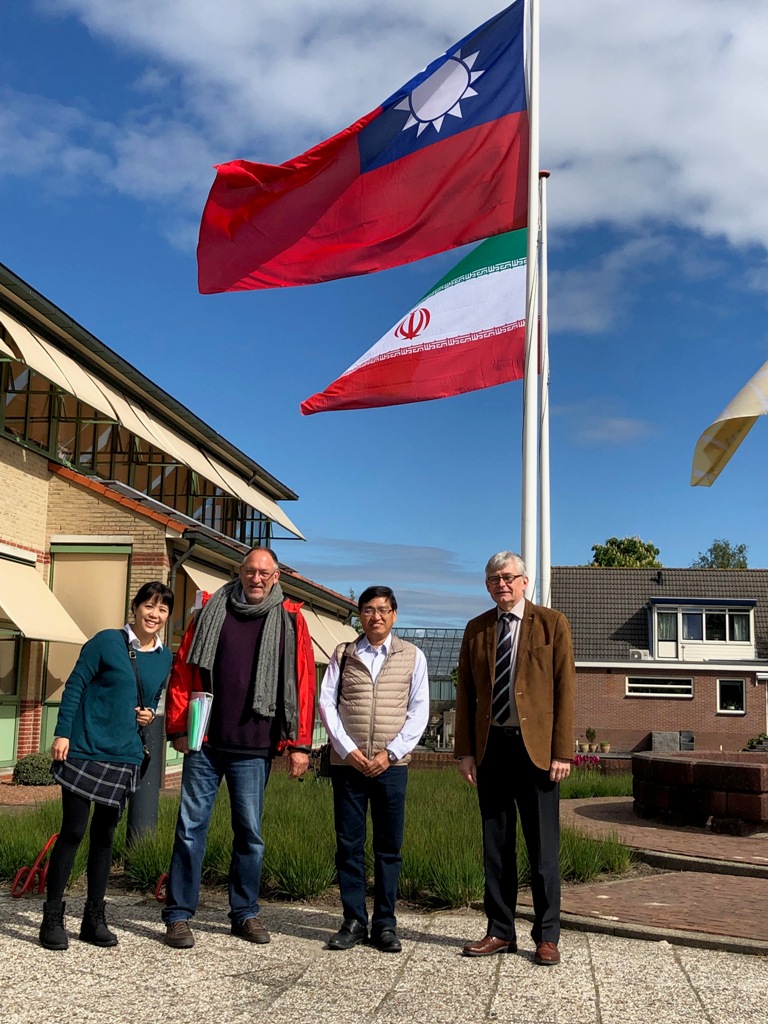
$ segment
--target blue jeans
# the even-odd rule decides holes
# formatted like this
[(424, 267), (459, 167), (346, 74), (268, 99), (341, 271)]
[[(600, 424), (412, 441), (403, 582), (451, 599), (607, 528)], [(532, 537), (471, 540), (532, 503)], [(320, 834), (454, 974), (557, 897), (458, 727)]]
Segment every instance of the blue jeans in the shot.
[(261, 826), (264, 793), (271, 764), (266, 758), (218, 752), (205, 744), (202, 749), (185, 755), (183, 768), (180, 803), (167, 888), (167, 897), (162, 916), (166, 924), (188, 919), (195, 914), (198, 905), (202, 865), (212, 810), (222, 779), (226, 779), (231, 805), (231, 822), (234, 835), (229, 874), (230, 919), (237, 925), (259, 913), (259, 895), (264, 849)]
[(372, 929), (374, 933), (384, 928), (394, 928), (396, 924), (395, 907), (402, 859), (400, 851), (403, 839), (405, 804), (408, 770), (405, 765), (390, 767), (378, 777), (368, 778), (354, 768), (344, 766), (332, 767), (335, 824), (337, 841), (336, 862), (344, 919), (355, 919), (367, 927), (365, 861), (364, 856), (367, 811), (370, 803), (372, 826), (372, 843), (374, 858), (374, 883)]

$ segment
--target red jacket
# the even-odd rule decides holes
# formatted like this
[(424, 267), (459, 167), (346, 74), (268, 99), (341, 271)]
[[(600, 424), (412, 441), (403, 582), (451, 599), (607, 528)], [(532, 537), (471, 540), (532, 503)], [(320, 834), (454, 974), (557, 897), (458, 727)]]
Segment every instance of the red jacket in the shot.
[[(294, 618), (296, 637), (296, 660), (298, 719), (298, 734), (295, 741), (285, 740), (278, 744), (278, 753), (282, 754), (286, 748), (304, 747), (311, 748), (314, 728), (316, 676), (314, 657), (310, 635), (306, 621), (300, 612), (301, 604), (286, 599), (282, 605)], [(203, 690), (198, 666), (187, 663), (187, 655), (191, 646), (196, 626), (196, 617), (186, 629), (180, 647), (175, 655), (166, 696), (166, 733), (170, 739), (187, 733), (187, 713), (191, 692)]]

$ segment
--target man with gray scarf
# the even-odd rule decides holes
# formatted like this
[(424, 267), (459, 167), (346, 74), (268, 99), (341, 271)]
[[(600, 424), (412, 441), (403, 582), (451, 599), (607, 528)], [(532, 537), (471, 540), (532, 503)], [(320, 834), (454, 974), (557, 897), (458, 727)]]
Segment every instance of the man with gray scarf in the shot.
[[(239, 579), (222, 587), (208, 601), (187, 630), (174, 662), (166, 702), (166, 729), (175, 749), (185, 753), (180, 803), (163, 917), (166, 927), (166, 944), (175, 948), (192, 948), (194, 940), (188, 921), (196, 912), (209, 822), (222, 779), (226, 779), (230, 799), (234, 837), (229, 879), (231, 933), (253, 943), (269, 943), (270, 935), (258, 919), (260, 882), (264, 850), (261, 829), (263, 798), (273, 756), (287, 751), (290, 777), (299, 778), (308, 768), (314, 715), (315, 669), (311, 640), (299, 605), (285, 599), (279, 583), (279, 563), (270, 548), (257, 547), (247, 554), (239, 570)], [(208, 733), (200, 750), (190, 751), (186, 733), (190, 695), (197, 690), (214, 694)]]

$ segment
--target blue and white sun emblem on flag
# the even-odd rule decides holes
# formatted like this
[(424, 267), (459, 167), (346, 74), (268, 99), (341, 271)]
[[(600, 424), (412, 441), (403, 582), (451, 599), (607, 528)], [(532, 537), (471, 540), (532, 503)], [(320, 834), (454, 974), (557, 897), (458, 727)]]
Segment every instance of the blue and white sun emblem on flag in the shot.
[(526, 96), (524, 76), (524, 2), (518, 0), (512, 6), (486, 23), (431, 63), (382, 104), (380, 113), (361, 129), (358, 138), (361, 174), (376, 169), (445, 141), (464, 132), (526, 110)]
[(472, 71), (480, 51), (476, 51), (465, 58), (458, 53), (448, 59), (425, 81), (416, 87), (411, 94), (395, 106), (395, 110), (406, 110), (410, 115), (402, 130), (417, 126), (417, 137), (431, 125), (439, 134), (446, 116), (462, 118), (461, 101), (479, 95), (472, 87), (473, 83), (484, 74), (484, 70)]

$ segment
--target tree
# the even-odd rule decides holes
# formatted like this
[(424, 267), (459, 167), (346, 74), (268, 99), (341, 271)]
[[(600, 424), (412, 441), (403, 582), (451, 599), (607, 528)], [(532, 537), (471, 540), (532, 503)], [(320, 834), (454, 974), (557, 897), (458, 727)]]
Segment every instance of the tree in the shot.
[[(355, 629), (358, 635), (362, 635), (363, 629), (358, 615), (353, 615), (350, 621), (350, 625)], [(357, 604), (357, 598), (355, 594), (354, 589), (350, 588), (349, 591), (349, 598), (352, 603)]]
[(657, 559), (660, 550), (650, 542), (645, 542), (636, 536), (620, 538), (613, 537), (606, 540), (605, 544), (597, 544), (592, 547), (593, 557), (592, 566), (607, 567), (622, 567), (655, 568), (661, 567), (661, 563)]
[(691, 568), (706, 569), (744, 569), (748, 568), (747, 559), (747, 544), (732, 545), (726, 538), (714, 539), (707, 552), (700, 552), (697, 558), (691, 564)]

